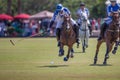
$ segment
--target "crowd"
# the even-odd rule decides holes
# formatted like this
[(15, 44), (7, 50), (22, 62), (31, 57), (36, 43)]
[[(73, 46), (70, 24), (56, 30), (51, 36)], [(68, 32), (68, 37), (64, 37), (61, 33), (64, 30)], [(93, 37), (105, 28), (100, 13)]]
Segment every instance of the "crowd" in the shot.
[(52, 32), (53, 28), (52, 28), (50, 32), (51, 33), (50, 35), (47, 31), (48, 25), (50, 20), (49, 19), (45, 19), (41, 21), (31, 20), (24, 20), (16, 19), (12, 21), (6, 20), (0, 20), (0, 37), (25, 37), (36, 34), (36, 33), (40, 33), (42, 34), (38, 36), (53, 36), (53, 30)]
[[(6, 20), (0, 20), (0, 37), (25, 37), (36, 34), (36, 33), (40, 33), (41, 34), (37, 36), (55, 36), (55, 23), (53, 27), (52, 26), (49, 32), (47, 31), (50, 20), (51, 19), (43, 19), (42, 21), (30, 20), (22, 20), (16, 19), (12, 21)], [(96, 19), (92, 18), (94, 19), (90, 19), (91, 26), (90, 27), (90, 31), (92, 32), (94, 30), (99, 30), (100, 28), (100, 24), (101, 26), (102, 20), (100, 19)]]

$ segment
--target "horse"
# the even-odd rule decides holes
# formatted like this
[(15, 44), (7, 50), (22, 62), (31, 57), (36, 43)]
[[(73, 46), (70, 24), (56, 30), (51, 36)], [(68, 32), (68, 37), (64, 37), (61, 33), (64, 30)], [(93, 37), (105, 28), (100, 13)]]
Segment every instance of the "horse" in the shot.
[(68, 46), (68, 51), (66, 57), (64, 57), (64, 61), (68, 61), (69, 57), (73, 58), (73, 52), (74, 54), (73, 48), (73, 44), (76, 43), (76, 35), (73, 29), (73, 27), (71, 23), (71, 19), (70, 16), (68, 16), (64, 15), (64, 19), (61, 30), (60, 41), (60, 45), (59, 49), (60, 47), (59, 52), (59, 56), (63, 56), (64, 54), (64, 47), (65, 45)]
[[(98, 40), (96, 48), (96, 52), (94, 58), (94, 64), (98, 63), (97, 62), (97, 57), (98, 59), (97, 55), (98, 56), (99, 49), (102, 43), (105, 42), (106, 44), (106, 52), (104, 60), (103, 65), (106, 65), (107, 64), (107, 60), (109, 57), (109, 53), (112, 51), (112, 53), (115, 54), (117, 50), (120, 36), (120, 31), (119, 33), (120, 27), (120, 21), (119, 12), (113, 12), (112, 19), (112, 20), (108, 26), (108, 27), (105, 32), (104, 35), (104, 37), (100, 40)], [(114, 46), (113, 52), (112, 50), (113, 46)]]
[(89, 31), (88, 22), (88, 18), (86, 14), (87, 13), (82, 12), (81, 15), (81, 19), (80, 17), (81, 23), (81, 24), (79, 28), (79, 37), (82, 43), (82, 48), (84, 54), (85, 50), (88, 46), (88, 42), (90, 34)]

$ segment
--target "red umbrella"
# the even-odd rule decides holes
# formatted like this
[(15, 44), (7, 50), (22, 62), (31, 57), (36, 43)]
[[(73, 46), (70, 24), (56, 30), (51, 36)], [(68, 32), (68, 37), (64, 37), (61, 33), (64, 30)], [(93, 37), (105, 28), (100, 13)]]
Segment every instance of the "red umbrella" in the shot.
[(0, 14), (0, 20), (13, 20), (13, 17), (9, 15), (5, 14)]
[(31, 16), (30, 15), (22, 13), (22, 14), (17, 15), (13, 18), (20, 19), (27, 19)]

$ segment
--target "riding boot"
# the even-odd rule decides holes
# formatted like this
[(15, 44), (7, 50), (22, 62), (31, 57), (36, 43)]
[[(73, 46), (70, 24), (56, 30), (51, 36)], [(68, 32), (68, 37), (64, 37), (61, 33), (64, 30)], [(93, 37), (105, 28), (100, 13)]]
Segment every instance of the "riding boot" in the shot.
[(75, 23), (74, 27), (74, 31), (76, 34), (76, 43), (79, 44), (80, 44), (79, 39), (79, 28)]
[(98, 40), (100, 40), (104, 38), (104, 34), (107, 28), (108, 28), (108, 24), (107, 23), (103, 23), (100, 29), (100, 34), (98, 38)]
[(59, 48), (60, 44), (60, 33), (61, 29), (59, 28), (57, 28), (56, 31), (56, 35), (58, 43), (57, 47), (58, 46)]

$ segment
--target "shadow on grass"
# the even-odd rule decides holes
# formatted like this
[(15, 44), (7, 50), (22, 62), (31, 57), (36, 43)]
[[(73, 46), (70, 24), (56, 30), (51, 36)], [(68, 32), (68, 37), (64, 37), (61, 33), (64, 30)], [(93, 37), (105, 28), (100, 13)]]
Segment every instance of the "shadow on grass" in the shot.
[(76, 53), (85, 54), (83, 52), (73, 52)]
[(91, 64), (88, 66), (113, 66), (110, 64)]
[(43, 66), (38, 66), (36, 67), (43, 68), (55, 68), (64, 67), (68, 67), (68, 65), (47, 65)]

